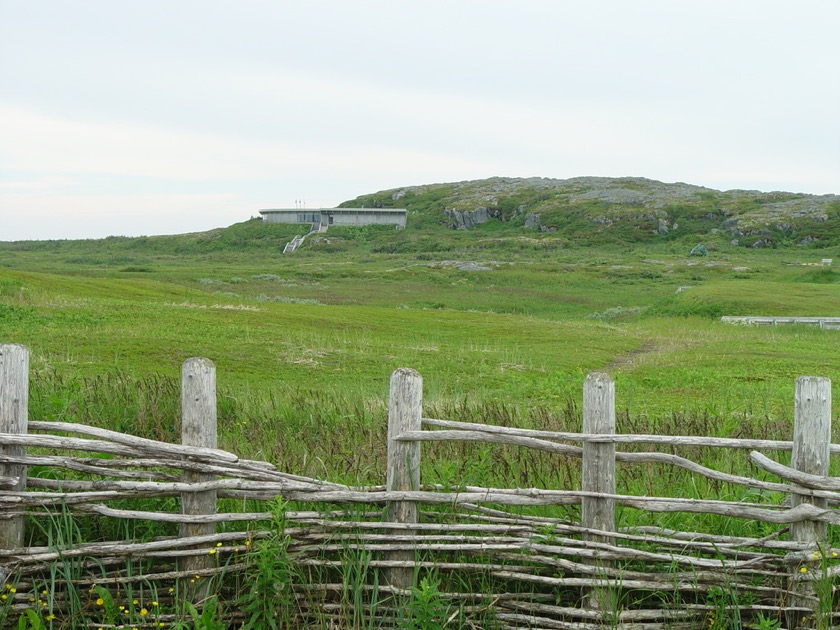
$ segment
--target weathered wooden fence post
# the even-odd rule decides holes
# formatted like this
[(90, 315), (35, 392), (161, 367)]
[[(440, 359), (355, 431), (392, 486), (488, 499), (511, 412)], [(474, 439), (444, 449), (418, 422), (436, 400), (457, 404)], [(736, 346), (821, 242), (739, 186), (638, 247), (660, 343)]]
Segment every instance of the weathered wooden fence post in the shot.
[[(583, 432), (591, 434), (615, 434), (615, 395), (614, 382), (608, 374), (590, 373), (585, 380), (583, 390)], [(582, 491), (604, 494), (615, 494), (615, 443), (584, 442), (582, 449)], [(615, 531), (615, 505), (613, 499), (583, 496), (581, 504), (582, 527), (608, 532)], [(611, 611), (615, 604), (615, 589), (593, 588), (587, 594), (589, 606), (606, 611)], [(609, 536), (584, 533), (584, 540), (613, 544), (614, 538)], [(601, 559), (594, 562), (597, 567), (605, 568), (611, 565), (609, 561)]]
[[(390, 383), (388, 426), (386, 491), (414, 491), (420, 488), (420, 442), (401, 442), (394, 439), (404, 432), (421, 430), (422, 420), (422, 376), (413, 369), (401, 368), (393, 372)], [(387, 513), (388, 521), (406, 524), (414, 524), (418, 522), (417, 504), (412, 501), (390, 501), (388, 505)], [(400, 588), (411, 588), (414, 583), (414, 567), (400, 567), (387, 569), (384, 576), (390, 585)], [(415, 551), (406, 550), (388, 553), (389, 560), (415, 561)], [(415, 532), (411, 530), (399, 531), (399, 535), (413, 536)]]
[[(214, 362), (203, 358), (190, 358), (185, 361), (182, 367), (182, 444), (186, 446), (217, 448), (216, 374)], [(211, 515), (216, 513), (216, 490), (181, 494), (182, 515)], [(197, 572), (214, 566), (214, 557), (205, 552), (205, 554), (185, 557), (181, 564), (181, 571)], [(180, 528), (180, 537), (188, 537), (214, 534), (216, 529), (214, 523), (181, 523)], [(190, 598), (202, 599), (209, 594), (206, 578), (188, 583), (187, 594)], [(214, 476), (184, 470), (181, 480), (186, 483), (194, 483), (213, 480)]]
[[(0, 432), (14, 434), (26, 434), (28, 425), (29, 359), (29, 350), (25, 346), (13, 344), (2, 344), (0, 348)], [(25, 538), (23, 515), (9, 518), (0, 518), (0, 549), (23, 548)], [(17, 477), (19, 482), (11, 490), (23, 490), (26, 486), (27, 467), (22, 463), (0, 464), (0, 476)], [(0, 446), (0, 454), (9, 457), (21, 457), (27, 454), (24, 446)]]
[[(831, 382), (828, 378), (816, 377), (800, 377), (796, 382), (793, 448), (791, 459), (791, 467), (796, 470), (815, 475), (827, 476), (829, 471), (831, 432)], [(804, 564), (797, 562), (792, 567), (791, 590), (801, 595), (790, 599), (791, 607), (806, 607), (816, 611), (817, 605), (814, 600), (815, 591), (813, 581), (801, 579), (810, 572), (819, 571), (823, 549), (827, 536), (827, 523), (820, 521), (804, 520), (790, 525), (790, 536), (792, 540), (812, 544), (820, 558)], [(827, 500), (793, 493), (791, 497), (791, 508), (806, 503), (825, 508)], [(789, 611), (787, 625), (793, 628), (802, 626), (803, 612)]]

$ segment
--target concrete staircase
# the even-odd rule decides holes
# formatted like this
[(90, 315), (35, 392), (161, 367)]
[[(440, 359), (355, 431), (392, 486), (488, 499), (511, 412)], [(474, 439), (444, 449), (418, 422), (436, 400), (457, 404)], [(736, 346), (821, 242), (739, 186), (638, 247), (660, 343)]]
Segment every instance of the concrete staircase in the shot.
[(285, 254), (294, 252), (303, 242), (306, 236), (296, 235), (292, 240), (285, 245), (283, 252)]
[(284, 254), (293, 252), (301, 246), (307, 236), (319, 233), (325, 233), (329, 226), (322, 222), (318, 224), (313, 224), (310, 231), (305, 235), (297, 235), (284, 247), (283, 252)]

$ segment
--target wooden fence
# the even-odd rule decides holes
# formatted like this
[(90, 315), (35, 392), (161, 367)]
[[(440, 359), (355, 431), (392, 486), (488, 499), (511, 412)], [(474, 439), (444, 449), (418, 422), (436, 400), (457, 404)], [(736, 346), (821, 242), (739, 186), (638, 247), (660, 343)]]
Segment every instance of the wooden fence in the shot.
[[(831, 627), (840, 619), (831, 593), (840, 568), (828, 529), (840, 522), (840, 479), (828, 477), (829, 456), (840, 448), (831, 444), (831, 384), (827, 378), (803, 377), (797, 380), (793, 441), (617, 434), (614, 383), (606, 374), (590, 374), (583, 386), (583, 433), (557, 433), (423, 418), (422, 377), (410, 368), (392, 374), (388, 418), (388, 465), (384, 487), (352, 487), (280, 472), (267, 462), (248, 461), (216, 448), (215, 367), (207, 359), (188, 359), (182, 369), (182, 444), (169, 444), (79, 424), (28, 420), (28, 350), (22, 346), (0, 344), (0, 577), (5, 585), (0, 610), (10, 628), (27, 609), (58, 627), (160, 627), (178, 620), (183, 600), (200, 604), (215, 594), (229, 602), (224, 617), (230, 628), (248, 621), (248, 612), (236, 609), (237, 590), (260, 584), (262, 562), (274, 552), (295, 570), (274, 604), (288, 627), (419, 627), (417, 599), (440, 618), (438, 627), (536, 628), (706, 628), (730, 616), (736, 628), (776, 620), (776, 627)], [(424, 484), (420, 478), (420, 443), (438, 441), (465, 441), (531, 448), (582, 461), (581, 489), (446, 487)], [(755, 502), (625, 495), (616, 493), (616, 466), (628, 464), (672, 466), (702, 478), (755, 490)], [(59, 521), (70, 517), (179, 524), (178, 535), (107, 541), (51, 540), (44, 546), (27, 546), (26, 519)], [(652, 513), (690, 513), (766, 522), (776, 527), (768, 536), (750, 538), (711, 532), (682, 532), (654, 526), (616, 527), (616, 511), (629, 508)], [(685, 448), (747, 449), (760, 474), (753, 478), (717, 471), (675, 453)], [(138, 509), (127, 503), (170, 497), (173, 510)], [(780, 464), (760, 452), (792, 451), (790, 466)], [(216, 511), (233, 500), (240, 502), (241, 511)], [(568, 520), (568, 506), (579, 506), (580, 521)]]
[(774, 326), (795, 324), (817, 326), (822, 329), (827, 330), (840, 330), (840, 317), (793, 317), (771, 316), (722, 316), (721, 321), (725, 323), (752, 325)]

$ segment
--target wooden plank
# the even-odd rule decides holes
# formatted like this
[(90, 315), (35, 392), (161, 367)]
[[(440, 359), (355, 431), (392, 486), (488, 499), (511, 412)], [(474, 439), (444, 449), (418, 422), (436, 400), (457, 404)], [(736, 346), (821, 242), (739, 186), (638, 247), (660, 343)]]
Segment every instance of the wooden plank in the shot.
[[(102, 428), (67, 422), (31, 421), (29, 425), (29, 432), (48, 431), (53, 431), (87, 436), (142, 450), (147, 450), (156, 454), (162, 454), (176, 456), (188, 455), (193, 460), (208, 461), (215, 464), (224, 463), (235, 463), (240, 460), (236, 455), (223, 450), (202, 448), (197, 445), (183, 446), (134, 436)], [(264, 466), (272, 466), (267, 463), (260, 463)]]
[[(796, 382), (794, 428), (794, 443), (791, 460), (791, 468), (810, 475), (827, 476), (829, 471), (831, 428), (831, 384), (830, 379), (818, 377), (800, 377)], [(813, 582), (802, 577), (819, 570), (827, 539), (827, 522), (813, 520), (804, 520), (791, 524), (790, 535), (792, 540), (813, 545), (816, 558), (805, 562), (794, 560), (791, 567), (791, 579), (790, 590), (798, 593), (789, 600), (792, 607), (811, 607), (816, 614), (817, 607), (813, 601), (815, 592)], [(791, 496), (791, 508), (795, 509), (810, 505), (823, 510), (828, 506), (825, 499), (794, 492)], [(788, 625), (793, 628), (800, 627), (803, 615), (796, 610), (788, 614)]]
[[(189, 358), (182, 365), (182, 445), (189, 447), (217, 449), (216, 379), (215, 366), (212, 361), (202, 358)], [(182, 514), (192, 516), (215, 515), (217, 494), (215, 489), (197, 493), (191, 492), (181, 494)], [(203, 570), (215, 566), (215, 557), (207, 555), (183, 558), (179, 568), (183, 571), (199, 573)], [(185, 522), (180, 524), (180, 536), (185, 538), (215, 534), (216, 523), (195, 523)], [(187, 583), (185, 590), (189, 598), (200, 600), (208, 595), (208, 581)], [(182, 483), (199, 483), (212, 481), (214, 476), (186, 470), (182, 472)]]
[[(801, 377), (797, 380), (795, 400), (794, 441), (791, 463), (792, 469), (811, 475), (827, 476), (829, 470), (831, 427), (831, 382), (828, 378), (814, 377)], [(825, 541), (827, 531), (825, 523), (817, 523), (801, 522), (791, 528), (791, 535), (794, 540), (817, 543)], [(791, 506), (795, 507), (802, 503), (809, 503), (821, 508), (826, 506), (825, 500), (794, 492), (791, 496)]]
[[(603, 433), (615, 434), (615, 397), (614, 382), (610, 376), (602, 373), (590, 373), (585, 380), (583, 390), (583, 432), (593, 434)], [(615, 443), (584, 442), (582, 449), (582, 489), (584, 493), (615, 495)], [(615, 501), (611, 498), (584, 494), (581, 499), (581, 521), (584, 528), (609, 532), (615, 531)], [(609, 588), (592, 588), (585, 592), (590, 607), (608, 612), (615, 608), (617, 591)], [(614, 538), (597, 534), (585, 533), (582, 539), (598, 543), (614, 544)], [(606, 572), (613, 564), (606, 560), (596, 560), (594, 565)]]
[(840, 317), (787, 317), (765, 316), (722, 316), (721, 321), (725, 323), (756, 325), (771, 325), (776, 326), (784, 324), (794, 324), (817, 325), (824, 329), (835, 329), (840, 328)]
[[(393, 372), (390, 383), (388, 426), (386, 488), (390, 492), (394, 491), (401, 492), (419, 491), (420, 486), (420, 443), (399, 441), (396, 438), (406, 431), (420, 431), (422, 418), (422, 377), (413, 369), (401, 368)], [(412, 501), (393, 501), (388, 503), (387, 515), (389, 521), (410, 524), (418, 522), (417, 504)], [(385, 572), (387, 583), (398, 588), (411, 588), (414, 584), (414, 571), (410, 568), (394, 568)], [(400, 551), (387, 555), (390, 560), (415, 560), (414, 551)]]
[[(714, 447), (738, 449), (785, 450), (792, 450), (793, 441), (710, 437), (706, 436), (683, 436), (639, 434), (598, 434), (563, 432), (536, 430), (428, 418), (423, 418), (423, 426), (451, 428), (495, 434), (541, 438), (552, 440), (579, 442), (610, 442), (618, 444), (661, 444), (659, 445)], [(840, 454), (840, 444), (834, 444), (830, 446), (833, 453)], [(433, 440), (435, 437), (424, 437), (423, 440)]]
[[(594, 373), (588, 375), (584, 383), (583, 398), (583, 432), (591, 434), (602, 433), (615, 434), (615, 419), (614, 386), (613, 380), (606, 374)], [(610, 443), (585, 442), (583, 446), (582, 489), (584, 493), (615, 494), (615, 445)], [(583, 497), (582, 502), (582, 525), (587, 528), (608, 531), (615, 531), (615, 506), (613, 500), (594, 497)], [(610, 537), (593, 537), (602, 542), (611, 542)]]
[[(29, 350), (25, 346), (14, 344), (2, 344), (0, 348), (0, 432), (18, 435), (26, 435), (28, 428), (29, 355)], [(20, 516), (0, 519), (0, 549), (21, 548), (24, 543), (24, 518)], [(26, 487), (27, 466), (17, 463), (0, 464), (0, 476), (14, 478), (10, 491), (23, 491)], [(11, 457), (22, 457), (26, 455), (26, 446), (11, 444), (0, 446), (0, 454)], [(0, 509), (0, 514), (5, 511), (14, 509), (13, 506)]]

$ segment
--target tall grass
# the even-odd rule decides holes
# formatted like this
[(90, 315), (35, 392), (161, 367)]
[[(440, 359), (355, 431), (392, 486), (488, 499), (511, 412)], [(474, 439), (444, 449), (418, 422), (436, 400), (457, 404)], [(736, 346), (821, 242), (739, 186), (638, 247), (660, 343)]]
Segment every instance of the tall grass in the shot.
[[(268, 460), (282, 470), (349, 484), (374, 485), (384, 483), (386, 464), (386, 408), (385, 401), (324, 390), (289, 390), (284, 397), (275, 392), (221, 390), (218, 397), (219, 446), (246, 458)], [(33, 418), (79, 422), (172, 442), (180, 441), (180, 386), (176, 379), (157, 376), (136, 378), (117, 372), (90, 378), (71, 378), (49, 371), (35, 373), (30, 409)], [(581, 484), (579, 459), (510, 446), (476, 444), (465, 442), (448, 442), (423, 445), (422, 482), (450, 486), (577, 488)], [(792, 438), (791, 416), (776, 416), (708, 407), (652, 416), (619, 409), (617, 421), (618, 432), (737, 437), (784, 440)], [(568, 397), (561, 407), (528, 407), (499, 400), (475, 400), (465, 397), (426, 403), (424, 416), (559, 432), (580, 432), (581, 414), (578, 401)], [(662, 496), (747, 498), (743, 489), (705, 480), (698, 481), (685, 471), (666, 465), (620, 465), (617, 480), (619, 493)], [(692, 446), (679, 453), (710, 467), (733, 474), (756, 474), (744, 453)], [(143, 538), (167, 532), (167, 526), (137, 526), (131, 536)], [(84, 537), (125, 536), (123, 531), (94, 531), (89, 524)], [(702, 523), (704, 516), (679, 516), (701, 530), (719, 525)], [(659, 518), (624, 510), (628, 524), (637, 519)], [(568, 508), (554, 508), (560, 515), (569, 515)], [(166, 503), (172, 499), (149, 500), (151, 510), (155, 501)], [(744, 527), (761, 529), (760, 525), (752, 522)], [(30, 474), (42, 474), (35, 467)]]

